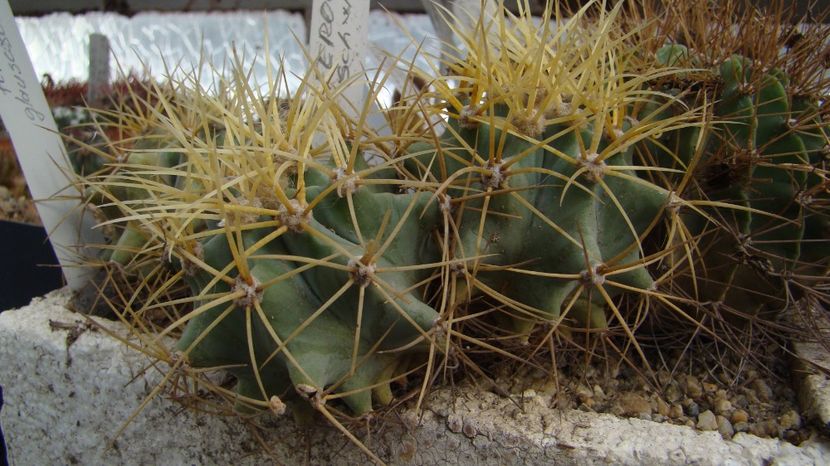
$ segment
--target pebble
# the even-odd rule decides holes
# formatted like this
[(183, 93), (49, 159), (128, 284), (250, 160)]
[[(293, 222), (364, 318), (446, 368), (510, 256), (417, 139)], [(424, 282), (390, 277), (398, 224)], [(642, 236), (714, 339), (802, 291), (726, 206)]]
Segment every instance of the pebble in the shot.
[(723, 415), (726, 414), (732, 410), (732, 405), (730, 401), (724, 398), (715, 399), (714, 406), (715, 413)]
[(680, 400), (682, 397), (682, 393), (676, 384), (670, 384), (665, 390), (664, 394), (666, 398), (669, 402), (674, 402)]
[(794, 429), (798, 429), (801, 425), (801, 419), (799, 414), (795, 410), (791, 410), (783, 414), (779, 419), (779, 427), (784, 430)]
[(718, 423), (715, 415), (709, 409), (699, 414), (697, 424), (697, 428), (701, 430), (711, 431), (718, 430)]
[(749, 419), (748, 413), (742, 409), (738, 409), (732, 413), (731, 420), (733, 424), (743, 423), (747, 423)]
[(664, 417), (670, 415), (670, 408), (668, 404), (662, 399), (658, 397), (657, 399), (656, 397), (656, 410), (659, 414), (660, 415)]
[(593, 393), (596, 398), (603, 399), (607, 396), (606, 395), (602, 388), (598, 385), (594, 385), (593, 389)]
[(476, 437), (477, 433), (477, 431), (476, 427), (472, 424), (468, 422), (464, 422), (463, 424), (462, 431), (465, 436), (472, 439), (472, 438)]
[(686, 399), (684, 402), (685, 406), (685, 412), (687, 416), (693, 417), (697, 416), (700, 412), (699, 406), (694, 400), (690, 399)]
[(733, 427), (736, 432), (747, 432), (749, 429), (749, 424), (746, 422), (736, 422), (738, 423), (733, 423)]
[(651, 414), (651, 405), (644, 397), (638, 394), (628, 392), (630, 393), (625, 393), (620, 396), (617, 405), (624, 415), (633, 416), (638, 416), (642, 414)]
[(735, 396), (730, 400), (734, 407), (735, 407), (743, 409), (747, 408), (748, 404), (748, 403), (747, 399), (745, 395), (740, 394)]
[(677, 403), (673, 403), (670, 408), (668, 416), (673, 419), (677, 419), (683, 416), (683, 409), (681, 405)]
[(717, 418), (717, 429), (721, 435), (727, 438), (731, 438), (735, 432), (733, 426), (727, 418), (718, 414)]
[(463, 426), (463, 422), (460, 416), (454, 414), (450, 414), (447, 418), (447, 425), (450, 431), (454, 433), (461, 433)]
[(773, 399), (773, 394), (772, 390), (766, 382), (762, 379), (757, 379), (753, 382), (752, 386), (754, 389), (756, 395), (761, 401), (768, 402)]
[(767, 437), (774, 436), (778, 434), (778, 428), (775, 421), (769, 420), (754, 423), (749, 425), (749, 432), (757, 436), (762, 437)]
[(691, 375), (687, 375), (685, 379), (685, 388), (686, 394), (692, 398), (699, 398), (703, 393), (703, 388), (700, 382), (696, 377)]
[(576, 394), (581, 404), (588, 408), (592, 408), (595, 403), (593, 397), (594, 397), (594, 393), (591, 388), (585, 385), (581, 384), (576, 388)]
[(703, 383), (702, 384), (703, 388), (706, 393), (712, 393), (716, 392), (717, 388), (717, 385), (710, 383), (705, 382)]

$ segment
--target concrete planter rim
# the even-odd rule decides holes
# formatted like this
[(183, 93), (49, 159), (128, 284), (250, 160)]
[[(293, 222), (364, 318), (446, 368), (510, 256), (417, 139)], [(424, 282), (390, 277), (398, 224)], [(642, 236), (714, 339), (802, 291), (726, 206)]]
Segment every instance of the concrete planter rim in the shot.
[[(290, 464), (364, 464), (367, 458), (335, 429), (324, 428), (310, 433), (298, 430), (288, 418), (275, 423), (265, 440), (273, 456), (266, 453), (239, 419), (216, 417), (181, 409), (175, 402), (158, 396), (143, 410), (109, 449), (110, 435), (128, 418), (160, 378), (159, 371), (141, 373), (149, 361), (102, 331), (82, 331), (69, 346), (68, 332), (50, 326), (50, 322), (83, 323), (85, 318), (65, 309), (69, 291), (62, 289), (35, 300), (29, 306), (0, 314), (0, 383), (5, 389), (6, 401), (0, 419), (7, 438), (10, 464), (235, 464), (285, 463)], [(826, 464), (830, 459), (830, 442), (820, 438), (797, 447), (786, 442), (739, 433), (730, 441), (723, 440), (717, 432), (700, 432), (687, 427), (601, 414), (550, 409), (539, 396), (526, 396), (523, 411), (514, 402), (488, 392), (434, 390), (420, 416), (407, 409), (368, 439), (366, 444), (389, 464), (712, 464)], [(120, 323), (96, 319), (108, 332), (125, 332)]]

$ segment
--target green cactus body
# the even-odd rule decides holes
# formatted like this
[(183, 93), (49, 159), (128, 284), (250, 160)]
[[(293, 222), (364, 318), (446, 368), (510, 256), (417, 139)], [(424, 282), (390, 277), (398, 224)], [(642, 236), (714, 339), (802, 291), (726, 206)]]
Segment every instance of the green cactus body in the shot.
[(805, 146), (805, 151), (809, 158), (811, 170), (807, 174), (806, 186), (800, 197), (804, 210), (804, 246), (801, 250), (800, 263), (807, 267), (809, 272), (819, 276), (827, 274), (830, 266), (830, 216), (827, 211), (830, 204), (830, 189), (825, 175), (830, 159), (830, 130), (820, 116), (820, 110), (816, 99), (804, 96), (793, 96), (792, 101), (793, 116), (802, 126), (797, 132)]
[[(297, 391), (319, 409), (329, 399), (340, 399), (358, 416), (392, 400), (391, 382), (424, 362), (439, 313), (425, 298), (426, 286), (442, 258), (432, 239), (433, 230), (443, 218), (431, 193), (412, 189), (404, 192), (397, 171), (390, 165), (372, 166), (365, 161), (363, 149), (355, 151), (333, 122), (334, 110), (303, 94), (286, 102), (287, 108), (256, 105), (256, 113), (243, 98), (220, 102), (224, 113), (212, 114), (214, 103), (199, 90), (185, 90), (174, 101), (158, 95), (164, 116), (146, 121), (133, 114), (145, 134), (102, 171), (86, 178), (88, 198), (111, 220), (118, 223), (113, 244), (103, 250), (101, 258), (149, 281), (161, 280), (168, 289), (189, 288), (193, 310), (167, 330), (181, 335), (174, 349), (182, 354), (178, 367), (227, 369), (236, 379), (237, 407), (242, 410), (265, 406), (274, 396), (292, 404), (300, 418), (307, 414), (309, 403), (298, 401)], [(303, 147), (302, 135), (316, 132), (328, 135), (327, 141), (311, 149)], [(246, 115), (250, 119), (255, 113), (264, 117), (253, 124), (232, 119), (228, 115)], [(305, 160), (295, 155), (306, 149)]]
[[(805, 104), (794, 100), (791, 108), (787, 76), (778, 69), (764, 70), (754, 69), (751, 61), (737, 54), (722, 62), (715, 72), (720, 81), (713, 114), (714, 124), (704, 142), (705, 149), (695, 163), (699, 189), (692, 197), (720, 204), (707, 209), (709, 219), (687, 212), (683, 217), (689, 229), (699, 237), (699, 246), (703, 254), (701, 300), (724, 303), (733, 309), (751, 314), (782, 308), (787, 289), (780, 284), (781, 277), (795, 271), (800, 265), (802, 239), (808, 229), (800, 198), (811, 183), (804, 167), (809, 165), (810, 144), (816, 145), (815, 131), (807, 137), (795, 126)], [(692, 134), (676, 133), (670, 136), (683, 161), (689, 161), (696, 157), (693, 151)], [(669, 45), (657, 53), (664, 64), (671, 65), (676, 57), (688, 54), (678, 52), (683, 46)]]
[[(150, 152), (136, 152), (130, 153), (124, 165), (114, 169), (110, 174), (100, 175), (100, 184), (106, 186), (107, 197), (101, 189), (88, 189), (86, 195), (89, 201), (100, 206), (103, 213), (108, 219), (118, 219), (123, 213), (122, 208), (140, 209), (146, 204), (156, 202), (152, 198), (158, 186), (169, 186), (174, 184), (173, 168), (181, 158), (176, 152), (162, 152), (157, 150)], [(130, 221), (118, 233), (114, 248), (102, 250), (102, 258), (125, 266), (150, 240), (137, 221)], [(145, 267), (144, 273), (150, 269)]]
[[(439, 259), (428, 245), (431, 232), (441, 217), (428, 193), (395, 194), (361, 185), (348, 193), (354, 206), (354, 224), (346, 198), (337, 196), (330, 186), (331, 180), (310, 168), (306, 179), (327, 183), (306, 187), (304, 204), (324, 195), (310, 217), (270, 240), (273, 229), (252, 229), (241, 233), (245, 248), (256, 248), (247, 260), (253, 282), (249, 284), (261, 294), (256, 304), (242, 300), (219, 304), (191, 320), (177, 346), (195, 367), (231, 366), (239, 382), (239, 393), (252, 399), (268, 400), (272, 396), (284, 397), (292, 386), (307, 386), (321, 392), (345, 393), (344, 400), (355, 414), (370, 412), (373, 400), (386, 404), (391, 400), (390, 377), (406, 371), (409, 355), (424, 351), (426, 336), (439, 314), (419, 296), (419, 285), (431, 272), (428, 268), (395, 270), (399, 267), (427, 264)], [(239, 275), (225, 235), (221, 231), (203, 241), (200, 249), (206, 263), (230, 277)], [(212, 280), (213, 274), (201, 269), (188, 279), (194, 295), (232, 292), (246, 286), (229, 287), (227, 282)], [(332, 265), (308, 266), (314, 260), (329, 261)], [(251, 335), (253, 357), (248, 351), (248, 331)], [(398, 232), (381, 251), (393, 229)], [(253, 364), (269, 363), (253, 371)], [(364, 264), (367, 256), (381, 253)]]
[[(640, 238), (653, 224), (666, 204), (668, 192), (623, 170), (616, 177), (615, 166), (631, 166), (631, 150), (627, 149), (600, 160), (596, 154), (585, 154), (595, 131), (603, 131), (593, 122), (581, 128), (564, 124), (549, 125), (539, 139), (547, 141), (548, 149), (534, 139), (504, 132), (482, 122), (476, 129), (461, 129), (444, 136), (441, 149), (421, 154), (412, 165), (431, 168), (431, 175), (437, 180), (452, 180), (445, 192), (453, 199), (461, 199), (455, 217), (458, 238), (453, 247), (456, 258), (465, 260), (468, 275), (458, 279), (464, 283), (474, 281), (472, 292), (513, 303), (509, 331), (526, 335), (538, 321), (554, 322), (561, 317), (568, 317), (570, 326), (602, 328), (606, 326), (605, 301), (620, 295), (620, 288), (605, 284), (606, 278), (637, 289), (649, 289), (654, 283), (641, 261)], [(500, 148), (500, 163), (489, 163), (491, 143)], [(596, 152), (602, 153), (611, 141), (605, 135)], [(633, 264), (626, 272), (615, 273), (613, 268)], [(607, 297), (596, 291), (595, 286), (603, 286)], [(424, 146), (415, 146), (411, 152), (423, 152)], [(457, 176), (466, 166), (469, 174)]]

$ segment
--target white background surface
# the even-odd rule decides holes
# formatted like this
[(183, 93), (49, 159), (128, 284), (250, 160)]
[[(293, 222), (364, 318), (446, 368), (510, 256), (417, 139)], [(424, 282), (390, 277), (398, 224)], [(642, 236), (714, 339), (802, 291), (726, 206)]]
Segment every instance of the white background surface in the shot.
[[(279, 11), (259, 12), (187, 13), (141, 13), (129, 18), (111, 13), (90, 13), (74, 16), (63, 12), (35, 18), (16, 18), (37, 74), (49, 73), (56, 82), (72, 79), (85, 80), (88, 66), (88, 35), (94, 32), (102, 33), (110, 39), (114, 56), (124, 70), (149, 70), (154, 78), (163, 78), (167, 66), (179, 64), (187, 71), (197, 65), (203, 50), (207, 61), (221, 66), (235, 48), (249, 65), (258, 54), (254, 71), (256, 82), (264, 82), (266, 74), (262, 56), (266, 37), (275, 63), (284, 55), (288, 71), (302, 76), (306, 63), (299, 42), (307, 37), (302, 14)], [(377, 66), (380, 49), (395, 54), (401, 53), (410, 58), (415, 54), (416, 44), (424, 41), (425, 48), (434, 52), (438, 43), (427, 15), (395, 15), (380, 11), (371, 11), (369, 19), (369, 39), (374, 48), (364, 61), (369, 68)], [(412, 39), (395, 24), (395, 18), (403, 22), (411, 35)]]

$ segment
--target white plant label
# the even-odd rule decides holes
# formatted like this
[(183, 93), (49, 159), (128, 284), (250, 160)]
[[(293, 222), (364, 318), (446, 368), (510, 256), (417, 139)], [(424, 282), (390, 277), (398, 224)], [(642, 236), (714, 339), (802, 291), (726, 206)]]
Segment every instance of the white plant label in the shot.
[[(423, 4), (435, 30), (437, 38), (440, 42), (442, 63), (441, 71), (444, 75), (449, 73), (449, 63), (455, 60), (458, 54), (458, 48), (459, 42), (456, 41), (451, 22), (456, 22), (460, 29), (470, 31), (475, 27), (482, 16), (482, 9), (484, 10), (483, 21), (485, 25), (497, 14), (497, 2), (490, 0), (422, 0)], [(494, 36), (498, 32), (491, 29), (490, 34)]]
[(80, 246), (85, 238), (89, 243), (99, 239), (90, 230), (93, 223), (89, 217), (83, 215), (79, 203), (80, 193), (74, 188), (67, 188), (71, 183), (67, 175), (73, 170), (66, 157), (66, 152), (55, 123), (16, 24), (7, 0), (0, 0), (0, 116), (6, 129), (10, 136), (19, 161), (42, 222), (48, 233), (54, 250), (63, 268), (64, 277), (73, 289), (78, 289), (85, 284), (94, 269), (77, 267), (81, 254)]
[(494, 13), (497, 2), (484, 0), (454, 0), (450, 9), (457, 19), (462, 22), (465, 27), (469, 28), (474, 26), (481, 15), (483, 9), (487, 15)]
[(343, 91), (342, 97), (359, 110), (362, 106), (367, 94), (367, 87), (361, 79), (353, 80), (358, 76), (363, 74), (363, 59), (368, 49), (368, 23), (370, 0), (313, 0), (310, 26), (309, 43), (309, 52), (323, 78), (328, 80), (332, 87), (336, 87), (350, 80), (354, 82)]
[(97, 33), (89, 34), (89, 65), (87, 87), (87, 102), (92, 106), (100, 106), (106, 98), (109, 93), (110, 77), (110, 44), (108, 39), (105, 35)]

